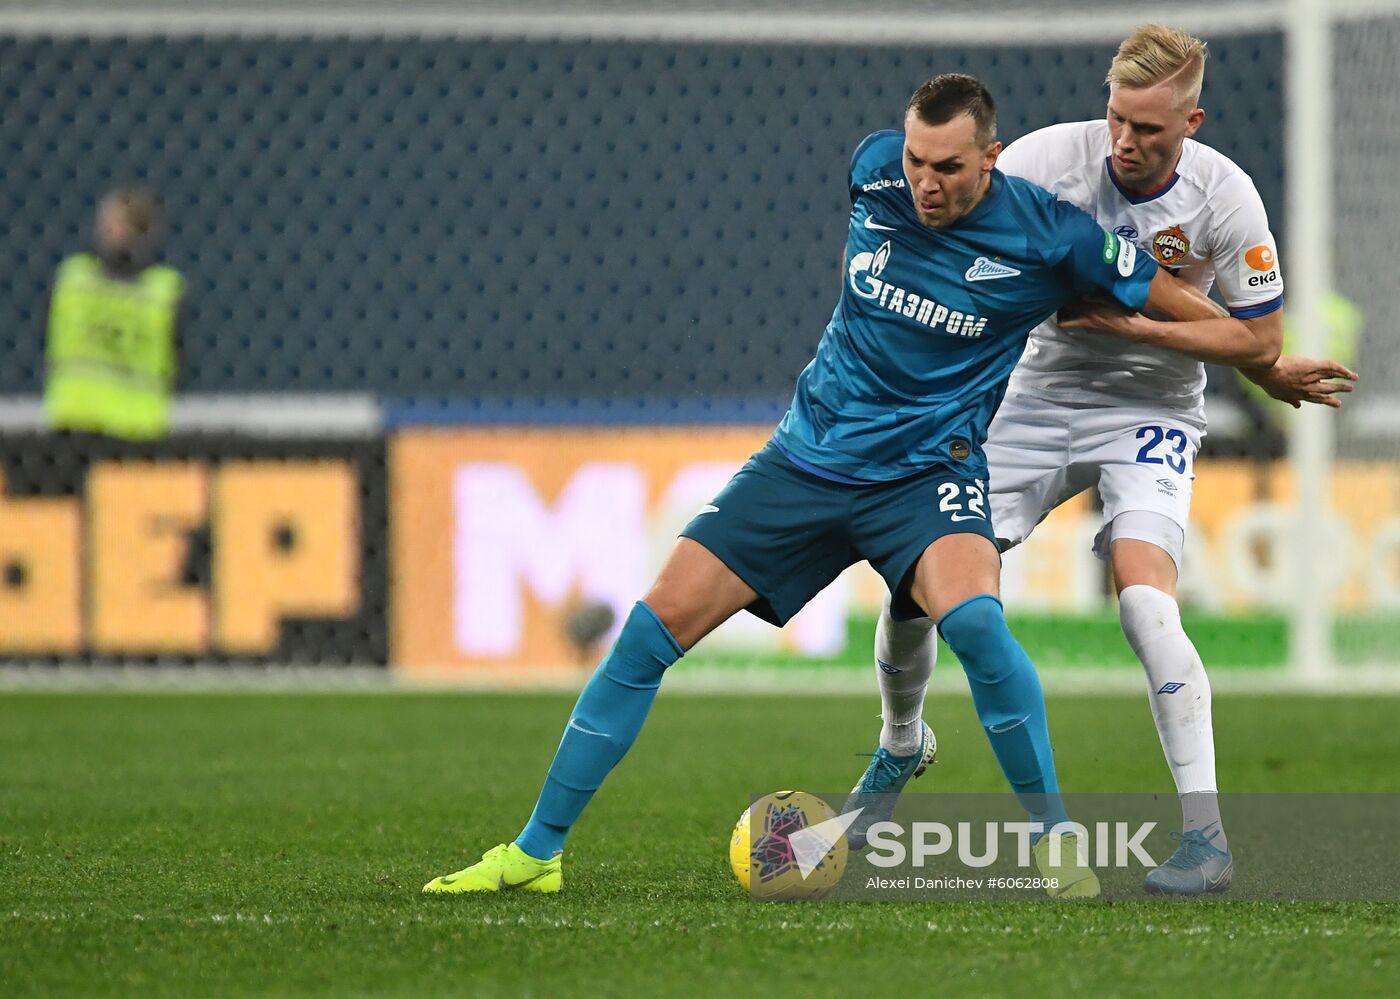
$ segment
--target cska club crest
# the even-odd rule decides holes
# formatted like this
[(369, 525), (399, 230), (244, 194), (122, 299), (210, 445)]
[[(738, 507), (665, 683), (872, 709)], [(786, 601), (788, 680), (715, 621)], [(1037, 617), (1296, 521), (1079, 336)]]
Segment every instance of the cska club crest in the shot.
[(1151, 251), (1156, 261), (1163, 266), (1179, 266), (1190, 251), (1191, 243), (1179, 225), (1174, 225), (1169, 228), (1158, 231), (1153, 237), (1151, 243)]

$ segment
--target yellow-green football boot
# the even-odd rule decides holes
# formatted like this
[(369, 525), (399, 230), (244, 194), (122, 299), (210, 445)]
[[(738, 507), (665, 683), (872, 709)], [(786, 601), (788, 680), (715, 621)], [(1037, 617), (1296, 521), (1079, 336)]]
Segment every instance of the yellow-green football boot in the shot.
[[(1100, 893), (1100, 884), (1096, 874), (1088, 864), (1080, 862), (1078, 836), (1073, 833), (1048, 833), (1040, 838), (1033, 847), (1036, 864), (1043, 878), (1050, 882), (1046, 887), (1047, 893), (1054, 898), (1080, 899), (1097, 897)], [(1059, 840), (1059, 864), (1052, 865), (1051, 844), (1053, 840)]]
[(562, 886), (562, 856), (556, 856), (547, 861), (538, 860), (525, 853), (514, 843), (499, 845), (487, 851), (479, 862), (455, 873), (435, 878), (423, 887), (424, 894), (453, 894), (477, 892), (522, 891), (549, 893), (559, 892)]

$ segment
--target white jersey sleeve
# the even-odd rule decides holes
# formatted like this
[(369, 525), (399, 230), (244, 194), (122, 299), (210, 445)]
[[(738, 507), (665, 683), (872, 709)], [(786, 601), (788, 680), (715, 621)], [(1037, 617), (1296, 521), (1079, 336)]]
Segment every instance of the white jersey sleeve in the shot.
[(1014, 141), (1003, 150), (997, 162), (997, 167), (1008, 175), (1022, 178), (1058, 194), (1055, 190), (1056, 181), (1074, 168), (1096, 158), (1087, 140), (1086, 123), (1063, 123), (1036, 130)]
[(1251, 180), (1240, 171), (1211, 193), (1215, 225), (1210, 237), (1210, 249), (1217, 285), (1232, 315), (1238, 318), (1254, 318), (1276, 310), (1282, 306), (1283, 284), (1274, 237), (1270, 230), (1263, 203)]

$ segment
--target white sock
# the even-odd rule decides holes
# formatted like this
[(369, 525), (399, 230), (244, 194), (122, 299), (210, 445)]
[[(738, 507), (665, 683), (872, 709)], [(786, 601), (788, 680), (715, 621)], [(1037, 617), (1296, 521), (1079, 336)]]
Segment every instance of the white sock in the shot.
[(1212, 845), (1224, 849), (1227, 843), (1218, 807), (1209, 680), (1196, 649), (1182, 628), (1179, 609), (1173, 597), (1148, 585), (1131, 585), (1120, 593), (1120, 620), (1124, 634), (1145, 669), (1153, 718), (1181, 801), (1184, 829), (1219, 833), (1211, 839)]
[(882, 726), (880, 745), (897, 756), (911, 756), (920, 749), (924, 697), (936, 659), (937, 639), (933, 622), (926, 617), (897, 623), (891, 617), (887, 600), (877, 626), (875, 644), (876, 670), (882, 701)]

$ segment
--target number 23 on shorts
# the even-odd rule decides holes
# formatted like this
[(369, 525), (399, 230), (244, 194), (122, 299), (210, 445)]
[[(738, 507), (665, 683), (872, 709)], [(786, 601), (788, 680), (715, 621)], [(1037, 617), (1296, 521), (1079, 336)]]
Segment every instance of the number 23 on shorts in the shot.
[(1137, 452), (1136, 461), (1145, 464), (1164, 464), (1174, 473), (1181, 474), (1185, 472), (1189, 459), (1186, 449), (1190, 442), (1185, 432), (1175, 428), (1167, 429), (1154, 425), (1139, 427), (1135, 435), (1138, 440), (1145, 441)]

